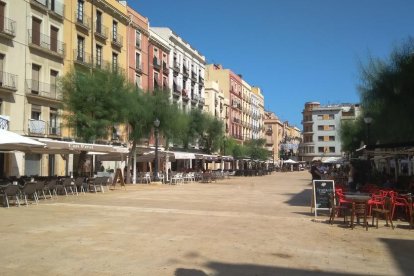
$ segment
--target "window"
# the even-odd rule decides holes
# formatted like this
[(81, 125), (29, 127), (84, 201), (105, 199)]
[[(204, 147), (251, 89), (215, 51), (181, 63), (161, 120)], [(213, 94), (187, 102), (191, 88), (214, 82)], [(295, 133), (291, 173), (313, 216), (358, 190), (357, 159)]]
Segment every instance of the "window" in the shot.
[(54, 52), (58, 52), (58, 35), (59, 29), (53, 26), (51, 26), (50, 31), (50, 50)]
[(119, 71), (118, 70), (118, 54), (114, 53), (112, 53), (112, 70), (115, 72)]
[(112, 27), (113, 37), (113, 41), (116, 42), (118, 41), (117, 33), (118, 27), (118, 22), (114, 21), (113, 22)]
[(323, 120), (324, 119), (323, 115), (317, 115), (317, 119), (319, 120)]
[(141, 57), (140, 53), (136, 53), (135, 60), (136, 65), (136, 69), (137, 69), (141, 70), (142, 69), (141, 62)]
[(101, 68), (102, 64), (102, 46), (97, 44), (96, 47), (96, 67)]
[(318, 140), (319, 142), (324, 141), (324, 136), (318, 136)]
[(334, 114), (329, 114), (329, 120), (333, 120), (334, 118)]
[(135, 77), (135, 85), (137, 88), (141, 88), (141, 76), (138, 74), (136, 74)]
[(323, 131), (324, 129), (324, 125), (318, 125), (318, 131)]
[(141, 34), (137, 29), (135, 33), (136, 39), (136, 47), (140, 49), (141, 47)]
[(329, 151), (330, 153), (334, 153), (335, 151), (335, 147), (329, 147)]
[(78, 36), (77, 39), (77, 55), (76, 60), (83, 62), (85, 61), (84, 58), (84, 37), (80, 36)]
[(40, 71), (41, 67), (39, 65), (33, 64), (32, 65), (32, 75), (31, 92), (34, 94), (38, 94), (39, 92), (40, 84), (39, 79), (40, 81)]
[(329, 125), (328, 128), (328, 130), (335, 130), (335, 125)]
[(35, 44), (36, 45), (40, 46), (40, 34), (41, 24), (41, 20), (38, 19), (34, 17), (32, 17), (32, 32), (31, 43)]
[(78, 0), (77, 5), (77, 17), (76, 17), (78, 22), (83, 23), (84, 11), (84, 0)]
[[(4, 64), (4, 60), (5, 56), (4, 54), (0, 54), (0, 86), (3, 86), (3, 80)], [(6, 81), (5, 79), (4, 81)]]
[(96, 12), (96, 32), (102, 34), (102, 12), (98, 10)]
[(56, 99), (57, 97), (57, 91), (58, 83), (57, 85), (58, 72), (54, 70), (51, 70), (50, 73), (50, 97)]
[(41, 118), (41, 106), (37, 105), (32, 105), (31, 112), (31, 119), (36, 120), (40, 120)]
[(329, 141), (335, 141), (335, 136), (329, 136)]
[(60, 134), (59, 133), (58, 124), (58, 110), (55, 108), (50, 108), (49, 121), (49, 134), (56, 135)]
[(324, 147), (318, 147), (318, 153), (324, 153)]
[(154, 87), (155, 89), (159, 87), (159, 76), (157, 72), (154, 72)]

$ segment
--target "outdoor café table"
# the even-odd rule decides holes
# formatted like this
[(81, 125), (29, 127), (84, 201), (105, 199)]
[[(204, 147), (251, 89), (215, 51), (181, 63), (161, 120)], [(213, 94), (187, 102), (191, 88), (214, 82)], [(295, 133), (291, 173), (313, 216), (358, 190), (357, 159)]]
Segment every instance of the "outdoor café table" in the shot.
[(351, 216), (351, 227), (353, 230), (354, 226), (354, 219), (356, 215), (359, 220), (359, 218), (362, 214), (364, 220), (364, 224), (366, 228), (367, 231), (368, 229), (367, 216), (368, 205), (368, 201), (372, 198), (369, 194), (361, 193), (349, 193), (344, 195), (346, 200), (351, 201), (352, 205)]

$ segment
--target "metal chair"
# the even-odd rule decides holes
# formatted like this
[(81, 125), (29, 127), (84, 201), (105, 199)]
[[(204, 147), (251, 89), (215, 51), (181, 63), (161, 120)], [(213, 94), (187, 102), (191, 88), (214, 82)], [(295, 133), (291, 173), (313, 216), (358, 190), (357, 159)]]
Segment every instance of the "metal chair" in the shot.
[(51, 179), (47, 181), (44, 186), (44, 191), (48, 192), (50, 196), (52, 199), (54, 194), (57, 198), (57, 179)]
[(19, 187), (18, 185), (14, 185), (10, 184), (6, 186), (5, 186), (3, 190), (3, 196), (6, 202), (7, 206), (8, 209), (9, 207), (9, 197), (14, 198), (17, 203), (18, 207), (20, 207), (19, 195), (20, 195)]
[(85, 181), (84, 177), (77, 177), (74, 182), (75, 188), (76, 193), (78, 194), (78, 190), (84, 194), (85, 194), (85, 190), (83, 185), (85, 182)]
[(24, 186), (21, 191), (27, 208), (28, 206), (28, 200), (27, 202), (28, 197), (32, 196), (37, 206), (38, 204), (38, 196), (36, 190), (36, 182), (26, 182)]

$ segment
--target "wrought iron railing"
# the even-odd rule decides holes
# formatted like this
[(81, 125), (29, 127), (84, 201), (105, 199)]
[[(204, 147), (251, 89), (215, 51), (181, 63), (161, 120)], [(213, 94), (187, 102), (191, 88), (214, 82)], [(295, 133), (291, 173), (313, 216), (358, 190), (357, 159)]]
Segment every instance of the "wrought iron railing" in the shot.
[(92, 65), (92, 61), (91, 54), (85, 52), (79, 49), (74, 49), (74, 62), (81, 63), (81, 64), (90, 66)]
[(64, 55), (65, 45), (65, 43), (56, 39), (52, 39), (51, 37), (36, 31), (29, 29), (28, 32), (28, 36), (29, 44), (32, 44), (40, 47), (49, 51), (54, 52), (62, 56)]
[(95, 34), (105, 39), (109, 38), (108, 37), (108, 27), (104, 26), (106, 25), (100, 24), (96, 24), (95, 27)]
[(5, 116), (0, 115), (0, 129), (7, 130), (9, 129), (9, 122), (8, 118), (3, 117)]
[(77, 11), (75, 11), (75, 23), (82, 25), (84, 28), (89, 29), (90, 29), (91, 23), (90, 17), (89, 17), (84, 13), (80, 13)]
[(4, 22), (3, 23), (3, 25), (0, 25), (0, 33), (4, 33), (6, 34), (14, 37), (16, 34), (16, 21), (10, 19), (6, 17), (0, 17), (0, 21)]
[(117, 32), (112, 32), (111, 35), (112, 43), (119, 47), (122, 47), (123, 45), (123, 39), (122, 35), (121, 35)]
[(16, 75), (5, 72), (0, 71), (0, 87), (6, 88), (14, 90), (17, 90), (18, 78), (18, 76)]
[(46, 98), (57, 100), (61, 100), (62, 98), (62, 94), (58, 86), (54, 84), (40, 82), (40, 81), (32, 79), (26, 79), (26, 92), (27, 94), (36, 95)]

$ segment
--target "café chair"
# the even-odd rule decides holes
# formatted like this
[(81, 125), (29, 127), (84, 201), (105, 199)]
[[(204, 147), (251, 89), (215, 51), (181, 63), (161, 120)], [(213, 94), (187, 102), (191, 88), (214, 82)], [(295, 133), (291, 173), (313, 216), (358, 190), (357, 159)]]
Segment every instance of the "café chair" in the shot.
[(52, 200), (53, 196), (57, 197), (57, 179), (51, 179), (47, 181), (44, 186), (44, 191), (49, 193), (50, 198), (51, 198)]
[(331, 209), (329, 221), (330, 224), (333, 224), (335, 217), (335, 216), (339, 216), (341, 213), (344, 217), (344, 223), (348, 222), (346, 220), (347, 215), (349, 215), (349, 208), (343, 205), (336, 205), (335, 202), (334, 193), (330, 193), (329, 201), (330, 209)]
[(10, 184), (3, 188), (3, 196), (6, 202), (7, 208), (9, 208), (9, 198), (15, 198), (15, 202), (17, 203), (18, 207), (20, 207), (19, 195), (20, 195), (19, 187), (18, 185), (14, 185)]
[(38, 204), (38, 196), (36, 190), (36, 183), (34, 182), (26, 182), (24, 186), (21, 191), (27, 208), (28, 206), (28, 200), (27, 202), (28, 197), (32, 196), (37, 206)]
[(384, 215), (385, 216), (386, 224), (385, 226), (389, 226), (388, 224), (388, 220), (390, 221), (392, 229), (394, 229), (394, 228), (391, 215), (393, 206), (392, 203), (391, 198), (387, 196), (384, 200), (384, 209), (377, 208), (373, 208), (372, 211), (372, 225), (374, 225), (374, 218), (376, 218), (376, 228), (378, 228), (378, 220), (380, 215)]

